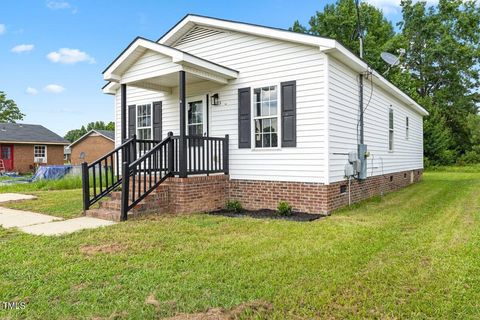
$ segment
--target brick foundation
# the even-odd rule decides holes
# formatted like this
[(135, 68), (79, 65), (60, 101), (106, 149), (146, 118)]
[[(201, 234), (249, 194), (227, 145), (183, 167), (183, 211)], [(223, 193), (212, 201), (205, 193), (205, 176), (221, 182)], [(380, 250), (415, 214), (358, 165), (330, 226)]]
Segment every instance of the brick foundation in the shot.
[[(348, 181), (337, 182), (330, 184), (270, 181), (229, 179), (229, 175), (218, 175), (202, 176), (183, 178), (169, 178), (128, 213), (132, 216), (139, 216), (147, 214), (189, 213), (206, 212), (217, 210), (223, 208), (228, 200), (239, 200), (244, 208), (252, 210), (263, 209), (276, 209), (280, 201), (287, 201), (295, 211), (314, 213), (328, 214), (332, 211), (348, 204), (349, 200), (349, 192)], [(400, 189), (421, 180), (423, 171), (419, 169), (371, 177), (363, 181), (352, 180), (350, 187), (350, 196), (353, 203), (378, 195)], [(100, 210), (90, 210), (89, 215), (114, 220), (119, 220), (121, 192), (114, 192), (109, 200), (103, 200), (100, 204)], [(115, 215), (110, 211), (116, 211)]]
[[(311, 213), (320, 213), (327, 214), (334, 210), (344, 206), (348, 204), (348, 181), (343, 181), (326, 185), (319, 183), (308, 183), (269, 181), (246, 180), (230, 180), (229, 187), (229, 200), (239, 200), (242, 204), (244, 208), (253, 210), (260, 209), (276, 209), (279, 201), (286, 201), (292, 206), (294, 210)], [(410, 184), (421, 180), (423, 169), (388, 174), (380, 176), (371, 177), (363, 181), (352, 180), (350, 188), (351, 202), (354, 203), (378, 195), (403, 188)]]
[[(182, 178), (170, 178), (157, 189), (153, 194), (143, 201), (135, 208), (135, 212), (149, 211), (159, 214), (166, 213), (189, 213), (213, 211), (223, 208), (228, 200), (239, 200), (243, 207), (250, 210), (267, 209), (276, 209), (280, 201), (287, 201), (296, 211), (327, 214), (348, 204), (349, 200), (348, 181), (335, 182), (331, 184), (291, 182), (229, 179), (228, 175), (213, 175)], [(363, 181), (352, 179), (350, 187), (350, 196), (353, 203), (378, 195), (400, 189), (421, 180), (423, 170), (419, 169), (371, 177)]]
[(213, 211), (224, 207), (228, 196), (228, 187), (229, 175), (218, 175), (202, 176), (183, 178), (170, 178), (166, 183), (169, 188), (169, 193), (170, 213), (187, 213)]
[[(228, 192), (228, 175), (219, 175), (203, 176), (183, 178), (170, 178), (163, 183), (153, 192), (136, 206), (131, 212), (135, 215), (140, 215), (148, 213), (162, 214), (169, 213), (181, 214), (186, 213), (207, 212), (217, 210), (223, 208), (227, 200)], [(120, 204), (117, 200), (115, 203), (116, 207), (111, 209), (120, 209)]]

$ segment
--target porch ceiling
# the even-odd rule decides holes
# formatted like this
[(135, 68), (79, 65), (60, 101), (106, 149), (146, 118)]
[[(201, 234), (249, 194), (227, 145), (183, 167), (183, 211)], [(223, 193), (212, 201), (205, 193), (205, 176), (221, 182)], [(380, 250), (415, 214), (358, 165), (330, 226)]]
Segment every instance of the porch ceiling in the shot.
[[(223, 66), (176, 49), (141, 38), (136, 38), (103, 73), (104, 79), (112, 83), (123, 84), (127, 84), (152, 90), (169, 91), (174, 87), (178, 86), (178, 71), (185, 71), (188, 75), (187, 80), (187, 84), (203, 81), (211, 81), (223, 84), (227, 84), (229, 80), (234, 79), (238, 77), (238, 71)], [(109, 84), (103, 89), (110, 90), (118, 86)]]

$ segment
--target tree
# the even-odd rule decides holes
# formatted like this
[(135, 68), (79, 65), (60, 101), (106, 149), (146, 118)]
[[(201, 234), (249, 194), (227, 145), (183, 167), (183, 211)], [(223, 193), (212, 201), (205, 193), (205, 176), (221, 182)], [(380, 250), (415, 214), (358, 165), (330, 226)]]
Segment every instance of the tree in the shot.
[(64, 138), (69, 141), (72, 142), (76, 141), (78, 139), (84, 135), (88, 132), (92, 130), (103, 130), (114, 131), (115, 129), (115, 124), (114, 122), (110, 122), (106, 124), (102, 121), (95, 121), (97, 122), (92, 122), (88, 123), (86, 127), (84, 126), (83, 126), (79, 129), (75, 129), (68, 131)]
[[(311, 34), (335, 39), (357, 54), (359, 54), (359, 42), (357, 36), (357, 17), (355, 4), (354, 0), (337, 0), (336, 4), (327, 4), (322, 11), (317, 11), (315, 15), (310, 18), (309, 23), (309, 28), (302, 26), (297, 20), (289, 30), (298, 32)], [(364, 36), (364, 59), (375, 69), (381, 71), (387, 70), (385, 64), (380, 57), (380, 53), (386, 50), (390, 41), (395, 35), (393, 25), (383, 15), (382, 11), (367, 3), (363, 2), (359, 6), (360, 15)]]
[[(480, 142), (471, 138), (475, 121), (471, 119), (471, 115), (476, 115), (480, 102), (479, 80), (480, 52), (480, 12), (474, 0), (440, 0), (437, 6), (427, 6), (425, 1), (401, 0), (403, 20), (398, 23), (399, 33), (395, 33), (391, 23), (386, 20), (381, 11), (363, 2), (360, 6), (360, 15), (365, 32), (365, 61), (381, 73), (388, 67), (380, 58), (380, 52), (385, 51), (394, 53), (401, 48), (407, 49), (400, 68), (392, 68), (386, 76), (389, 80), (412, 97), (429, 111), (431, 116), (424, 118), (424, 151), (429, 164), (451, 164), (468, 152), (472, 152)], [(318, 12), (310, 20), (308, 29), (296, 21), (290, 30), (334, 38), (354, 52), (358, 53), (358, 41), (352, 37), (356, 27), (355, 0), (338, 0), (335, 4), (325, 5), (323, 12)]]
[(24, 114), (20, 112), (20, 110), (16, 104), (12, 99), (7, 99), (6, 94), (2, 91), (0, 91), (0, 122), (9, 122), (14, 123), (18, 120), (23, 120), (23, 119), (25, 115)]
[[(472, 134), (467, 123), (469, 116), (477, 113), (480, 100), (478, 89), (479, 85), (480, 45), (480, 11), (476, 6), (475, 1), (453, 0), (440, 0), (438, 6), (427, 8), (424, 2), (413, 3), (412, 0), (401, 0), (403, 20), (398, 24), (402, 31), (396, 40), (399, 45), (407, 49), (407, 53), (403, 62), (410, 78), (410, 86), (418, 97), (422, 100), (434, 117), (425, 118), (425, 153), (428, 158), (436, 158), (434, 154), (430, 153), (428, 146), (439, 142), (430, 139), (435, 135), (430, 135), (428, 131), (435, 126), (428, 123), (437, 121), (436, 117), (444, 118), (444, 125), (451, 131), (451, 144), (447, 149), (457, 158), (472, 149), (474, 141), (470, 138)], [(436, 163), (441, 164), (440, 158)]]

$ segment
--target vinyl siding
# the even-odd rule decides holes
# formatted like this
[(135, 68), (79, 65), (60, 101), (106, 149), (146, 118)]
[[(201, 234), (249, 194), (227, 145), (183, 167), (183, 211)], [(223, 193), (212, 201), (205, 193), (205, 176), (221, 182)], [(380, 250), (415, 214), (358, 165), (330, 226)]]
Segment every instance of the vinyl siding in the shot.
[[(423, 117), (382, 89), (375, 85), (372, 90), (370, 79), (364, 79), (364, 120), (365, 126), (364, 132), (365, 142), (371, 155), (367, 161), (368, 176), (379, 175), (383, 173), (388, 173), (423, 168)], [(339, 154), (357, 150), (357, 135), (356, 130), (359, 117), (358, 110), (359, 103), (358, 86), (358, 74), (334, 58), (329, 57), (328, 75), (329, 79), (329, 155), (330, 173), (329, 178), (330, 182), (344, 180), (344, 169), (348, 156)], [(388, 151), (389, 113), (390, 105), (394, 111), (394, 146), (393, 151)], [(406, 140), (406, 130), (405, 119), (408, 115), (409, 119), (409, 138)]]
[[(230, 176), (234, 179), (315, 182), (325, 182), (327, 174), (326, 131), (326, 90), (324, 84), (324, 54), (319, 51), (318, 47), (312, 47), (232, 32), (225, 32), (200, 39), (189, 41), (181, 41), (177, 48), (197, 56), (239, 71), (239, 78), (231, 81), (228, 85), (220, 85), (209, 82), (203, 82), (187, 85), (187, 97), (215, 93), (219, 94), (221, 105), (210, 106), (209, 135), (220, 137), (226, 134), (230, 135)], [(238, 149), (238, 89), (246, 87), (252, 88), (270, 85), (278, 85), (282, 82), (296, 80), (297, 88), (297, 147), (266, 150)], [(163, 100), (163, 137), (170, 131), (179, 134), (178, 88), (174, 89), (171, 95), (129, 87), (127, 91), (127, 104), (150, 103), (157, 100)], [(116, 96), (117, 144), (120, 138), (120, 96), (119, 91)], [(135, 71), (128, 76), (136, 77)]]

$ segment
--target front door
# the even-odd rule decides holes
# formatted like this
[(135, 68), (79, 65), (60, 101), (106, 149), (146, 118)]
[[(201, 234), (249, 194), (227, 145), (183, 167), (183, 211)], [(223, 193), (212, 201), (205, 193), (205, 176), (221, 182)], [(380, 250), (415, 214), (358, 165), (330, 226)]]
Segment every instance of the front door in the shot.
[(187, 110), (186, 115), (187, 119), (186, 124), (187, 125), (186, 132), (188, 136), (207, 136), (207, 122), (206, 101), (205, 96), (198, 96), (196, 97), (192, 97), (187, 99)]
[(1, 145), (0, 148), (0, 159), (2, 159), (4, 163), (6, 172), (7, 171), (13, 171), (13, 145)]

